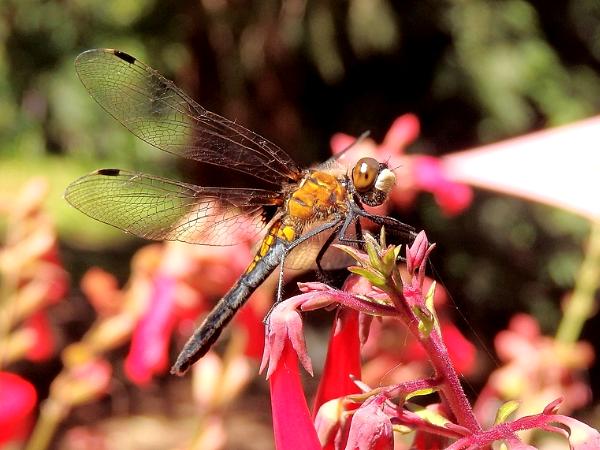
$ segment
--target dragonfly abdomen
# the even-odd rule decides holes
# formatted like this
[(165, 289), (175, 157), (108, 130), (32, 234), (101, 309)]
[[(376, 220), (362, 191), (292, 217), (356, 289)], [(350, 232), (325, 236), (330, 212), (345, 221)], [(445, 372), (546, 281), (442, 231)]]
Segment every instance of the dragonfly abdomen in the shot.
[[(171, 370), (172, 374), (183, 375), (192, 364), (205, 355), (218, 338), (224, 328), (231, 320), (239, 308), (243, 306), (253, 292), (273, 271), (280, 263), (285, 254), (286, 242), (275, 237), (273, 242), (269, 244), (265, 252), (260, 258), (262, 246), (257, 255), (246, 271), (236, 283), (214, 307), (186, 343)], [(271, 234), (269, 233), (263, 240), (263, 246)]]

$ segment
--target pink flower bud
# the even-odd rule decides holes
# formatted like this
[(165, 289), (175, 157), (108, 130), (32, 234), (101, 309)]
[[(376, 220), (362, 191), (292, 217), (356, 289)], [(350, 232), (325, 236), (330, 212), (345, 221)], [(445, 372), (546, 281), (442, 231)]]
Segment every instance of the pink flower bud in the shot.
[(347, 441), (346, 450), (364, 449), (377, 450), (392, 450), (394, 447), (392, 423), (390, 419), (383, 411), (383, 405), (388, 398), (384, 395), (378, 395), (363, 403), (353, 416)]

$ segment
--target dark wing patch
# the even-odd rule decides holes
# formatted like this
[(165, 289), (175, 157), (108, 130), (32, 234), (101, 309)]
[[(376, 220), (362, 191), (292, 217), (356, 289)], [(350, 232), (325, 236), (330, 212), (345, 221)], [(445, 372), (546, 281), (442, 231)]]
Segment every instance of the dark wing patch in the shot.
[(126, 53), (111, 49), (96, 49), (84, 52), (77, 57), (75, 64), (79, 77), (91, 96), (111, 115), (142, 140), (164, 151), (183, 157), (240, 171), (277, 185), (287, 182), (300, 180), (303, 172), (281, 148), (249, 130), (202, 107), (176, 86), (153, 69)]
[(170, 240), (209, 245), (233, 245), (248, 239), (257, 234), (265, 225), (264, 207), (282, 204), (281, 194), (265, 190), (253, 189), (202, 187), (141, 173), (137, 173), (116, 169), (100, 169), (69, 184), (64, 197), (71, 205), (93, 218), (140, 237), (155, 240)]

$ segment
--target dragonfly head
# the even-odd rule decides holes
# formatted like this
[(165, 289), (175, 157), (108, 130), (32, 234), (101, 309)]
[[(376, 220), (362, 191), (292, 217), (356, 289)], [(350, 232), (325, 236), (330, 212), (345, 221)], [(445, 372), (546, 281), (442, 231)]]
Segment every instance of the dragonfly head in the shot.
[(376, 206), (380, 205), (386, 200), (389, 193), (395, 184), (396, 180), (395, 174), (388, 168), (387, 164), (381, 163), (373, 158), (362, 158), (356, 164), (352, 170), (351, 177), (352, 184), (362, 203), (371, 206)]

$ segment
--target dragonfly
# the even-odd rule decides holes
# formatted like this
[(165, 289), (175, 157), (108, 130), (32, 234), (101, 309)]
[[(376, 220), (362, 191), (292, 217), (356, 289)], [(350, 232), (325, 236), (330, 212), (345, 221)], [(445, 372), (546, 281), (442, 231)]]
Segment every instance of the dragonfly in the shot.
[(77, 74), (90, 95), (101, 107), (141, 140), (161, 150), (181, 157), (247, 174), (262, 182), (267, 188), (213, 187), (186, 183), (148, 174), (119, 169), (99, 169), (74, 181), (67, 187), (64, 196), (68, 203), (88, 216), (140, 237), (155, 240), (167, 240), (208, 245), (235, 245), (234, 235), (262, 236), (253, 259), (234, 285), (214, 306), (184, 346), (170, 372), (181, 376), (211, 348), (225, 327), (257, 287), (279, 267), (279, 276), (276, 303), (282, 298), (284, 268), (311, 260), (322, 273), (321, 261), (334, 240), (355, 245), (363, 243), (360, 219), (364, 218), (410, 240), (415, 235), (412, 227), (394, 218), (370, 213), (364, 206), (378, 206), (385, 202), (396, 181), (395, 175), (388, 165), (373, 158), (361, 158), (351, 168), (340, 163), (339, 155), (315, 167), (302, 168), (278, 146), (235, 122), (207, 110), (158, 72), (127, 53), (113, 49), (94, 49), (80, 53), (75, 62)]

